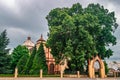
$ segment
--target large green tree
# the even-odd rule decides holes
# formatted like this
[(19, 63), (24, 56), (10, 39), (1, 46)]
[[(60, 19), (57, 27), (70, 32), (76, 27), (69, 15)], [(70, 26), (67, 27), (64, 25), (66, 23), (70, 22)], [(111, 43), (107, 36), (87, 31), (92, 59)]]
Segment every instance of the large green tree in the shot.
[(18, 70), (19, 75), (20, 74), (21, 74), (25, 73), (23, 72), (26, 64), (27, 64), (27, 62), (29, 58), (29, 54), (24, 54), (19, 60), (16, 66), (17, 66)]
[(30, 74), (30, 71), (32, 67), (33, 63), (33, 61), (37, 52), (36, 47), (36, 45), (33, 49), (33, 50), (30, 56), (28, 61), (27, 62), (23, 71), (24, 74)]
[(7, 37), (7, 33), (5, 29), (4, 31), (0, 33), (0, 74), (10, 73), (11, 72), (10, 67), (10, 61), (11, 59), (9, 53), (9, 49), (7, 49), (7, 45), (9, 44), (9, 38)]
[[(27, 49), (26, 46), (19, 45), (15, 48), (14, 49), (11, 55), (12, 59), (11, 61), (12, 65), (11, 66), (14, 72), (15, 67), (16, 68), (19, 61), (24, 55), (28, 55), (29, 53), (28, 47)], [(28, 56), (27, 58), (29, 58)]]
[(42, 69), (44, 74), (46, 74), (48, 69), (46, 61), (45, 53), (44, 50), (43, 43), (41, 43), (35, 56), (35, 58), (34, 58), (32, 67), (30, 71), (30, 74), (39, 74), (40, 73), (40, 69)]
[[(116, 43), (116, 38), (113, 34), (117, 28), (118, 26), (118, 24), (116, 22), (115, 13), (113, 12), (109, 12), (109, 10), (104, 8), (105, 7), (101, 6), (98, 4), (94, 5), (96, 4), (89, 4), (87, 8), (85, 8), (85, 13), (86, 13), (96, 16), (98, 20), (98, 23), (101, 29), (99, 34), (98, 35), (96, 30), (94, 30), (93, 30), (94, 41), (95, 41), (97, 52), (98, 50), (98, 55), (103, 59), (107, 57), (108, 58), (112, 55), (113, 51), (110, 49), (108, 48), (107, 50), (106, 46), (108, 47), (110, 45), (115, 45)], [(90, 33), (91, 35), (93, 34), (91, 33)], [(88, 31), (91, 32), (92, 32), (92, 31)], [(96, 34), (95, 32), (96, 31)]]
[[(69, 66), (70, 64), (70, 69), (80, 70), (82, 71), (84, 66), (88, 60), (97, 55), (99, 55), (102, 59), (109, 58), (111, 55), (112, 57), (113, 51), (107, 47), (110, 45), (115, 45), (116, 43), (116, 39), (114, 35), (113, 34), (115, 31), (118, 25), (117, 25), (115, 16), (114, 12), (109, 12), (109, 10), (98, 4), (89, 4), (86, 8), (82, 8), (82, 7), (79, 3), (75, 3), (71, 8), (57, 8), (50, 11), (49, 15), (47, 15), (46, 19), (48, 20), (49, 30), (49, 35), (47, 43), (50, 48), (51, 48), (51, 52), (57, 61), (59, 62), (61, 58), (60, 59), (61, 55), (66, 55), (66, 53), (70, 54), (71, 56), (71, 60)], [(65, 50), (69, 47), (73, 51), (67, 50)], [(68, 42), (71, 40), (72, 41), (68, 46)]]

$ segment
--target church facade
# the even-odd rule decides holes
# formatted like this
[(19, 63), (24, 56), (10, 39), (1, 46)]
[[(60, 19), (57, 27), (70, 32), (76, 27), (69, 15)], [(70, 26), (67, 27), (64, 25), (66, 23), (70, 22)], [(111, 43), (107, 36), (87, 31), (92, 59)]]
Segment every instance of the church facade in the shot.
[(27, 47), (29, 49), (30, 53), (31, 53), (34, 46), (36, 45), (37, 50), (38, 49), (40, 45), (40, 43), (43, 43), (45, 55), (46, 57), (46, 61), (48, 68), (48, 74), (50, 74), (59, 73), (60, 69), (60, 65), (56, 65), (55, 62), (55, 60), (53, 56), (50, 52), (51, 52), (51, 49), (47, 47), (46, 46), (46, 41), (44, 40), (42, 34), (40, 37), (36, 42), (36, 44), (35, 44), (31, 41), (31, 37), (28, 37), (26, 41), (24, 41), (23, 45)]

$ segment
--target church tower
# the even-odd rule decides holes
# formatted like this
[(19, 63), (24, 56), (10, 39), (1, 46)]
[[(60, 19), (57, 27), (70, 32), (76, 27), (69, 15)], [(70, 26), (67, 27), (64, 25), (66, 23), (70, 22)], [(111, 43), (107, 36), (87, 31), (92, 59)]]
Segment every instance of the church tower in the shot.
[(41, 42), (42, 44), (43, 42), (44, 50), (45, 54), (48, 67), (48, 74), (54, 74), (55, 63), (55, 59), (54, 59), (52, 54), (50, 53), (51, 51), (51, 49), (47, 47), (46, 46), (46, 42), (43, 38), (43, 35), (41, 33), (41, 37), (37, 40), (36, 44), (37, 50), (39, 47)]
[(31, 40), (31, 39), (30, 35), (29, 38), (28, 36), (26, 41), (24, 41), (23, 45), (27, 47), (30, 52), (31, 52), (33, 48), (35, 45)]
[(41, 44), (42, 42), (45, 49), (45, 44), (46, 42), (43, 38), (43, 37), (42, 33), (40, 37), (37, 41), (36, 44), (37, 50), (39, 48), (40, 44), (40, 42)]

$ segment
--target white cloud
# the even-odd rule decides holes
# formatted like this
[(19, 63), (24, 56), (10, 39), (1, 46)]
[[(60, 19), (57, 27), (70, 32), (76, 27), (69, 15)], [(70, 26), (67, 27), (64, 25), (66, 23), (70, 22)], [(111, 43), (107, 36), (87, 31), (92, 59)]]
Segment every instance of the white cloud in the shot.
[(18, 16), (19, 18), (20, 16), (20, 10), (19, 6), (17, 2), (17, 0), (0, 0), (0, 4), (5, 10), (9, 10), (10, 12), (8, 13), (13, 13), (13, 14)]
[(12, 9), (16, 8), (17, 5), (15, 4), (15, 0), (1, 0), (1, 3), (5, 6)]

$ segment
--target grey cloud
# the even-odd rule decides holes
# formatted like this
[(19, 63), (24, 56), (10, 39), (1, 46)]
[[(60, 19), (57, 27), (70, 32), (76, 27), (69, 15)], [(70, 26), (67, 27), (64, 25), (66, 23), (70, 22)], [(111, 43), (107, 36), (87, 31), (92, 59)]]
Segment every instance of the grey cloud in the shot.
[(31, 6), (29, 6), (26, 4), (22, 4), (20, 5), (19, 5), (21, 12), (20, 13), (21, 15), (19, 19), (18, 15), (15, 15), (14, 12), (9, 11), (11, 10), (7, 10), (3, 8), (3, 9), (0, 13), (0, 24), (3, 26), (5, 26), (18, 27), (28, 30), (32, 31), (31, 30), (35, 32), (35, 31), (40, 29), (41, 31), (42, 29), (45, 30), (45, 29), (42, 24), (43, 23), (45, 23), (41, 20), (41, 16), (43, 20), (43, 18), (42, 15), (36, 11), (36, 9)]
[(120, 0), (109, 0), (107, 1), (115, 4), (117, 4), (115, 6), (120, 4)]
[[(111, 4), (112, 6), (114, 5), (113, 11), (115, 11), (117, 15), (120, 14), (119, 10), (120, 4), (119, 6), (120, 1), (118, 0), (85, 0), (15, 0), (17, 7), (14, 9), (12, 10), (4, 6), (5, 5), (0, 3), (0, 32), (5, 29), (8, 29), (8, 37), (10, 38), (11, 42), (9, 46), (10, 47), (12, 48), (18, 45), (18, 44), (22, 44), (26, 38), (26, 37), (30, 35), (31, 36), (34, 43), (38, 40), (41, 34), (43, 34), (45, 39), (47, 39), (47, 32), (49, 31), (48, 29), (47, 20), (45, 18), (52, 9), (59, 7), (70, 7), (75, 3), (79, 2), (83, 7), (85, 7), (90, 3), (99, 3), (105, 7), (106, 8), (110, 9)], [(120, 47), (119, 43), (115, 46), (111, 47), (114, 51), (115, 53), (115, 57), (119, 52), (119, 47)], [(116, 36), (118, 40), (117, 39), (118, 43), (120, 40), (119, 31), (120, 33), (120, 28), (119, 26), (115, 33), (115, 37)], [(119, 24), (120, 24), (120, 18), (117, 16)], [(15, 9), (17, 9), (18, 12), (16, 14), (16, 10)], [(14, 38), (13, 36), (14, 33)], [(15, 30), (17, 31), (14, 31)], [(22, 34), (23, 33), (25, 34)]]

